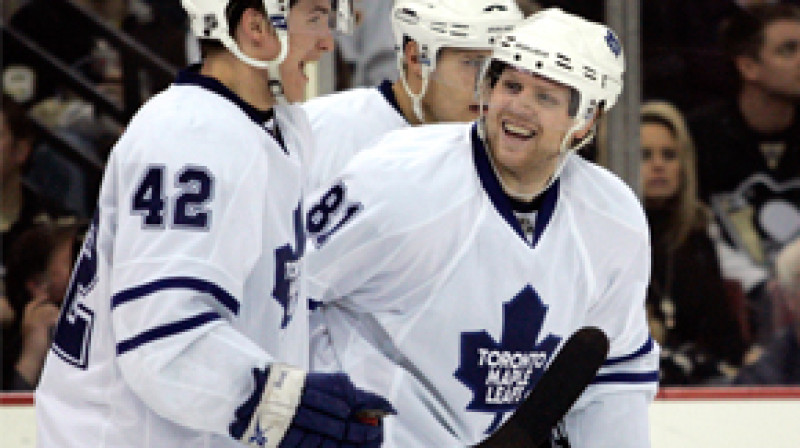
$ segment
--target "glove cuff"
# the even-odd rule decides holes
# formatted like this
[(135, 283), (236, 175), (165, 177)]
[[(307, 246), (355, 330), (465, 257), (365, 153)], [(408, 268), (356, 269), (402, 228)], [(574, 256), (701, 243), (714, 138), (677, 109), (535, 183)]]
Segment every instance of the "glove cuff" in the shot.
[(246, 431), (240, 440), (248, 446), (256, 448), (277, 448), (288, 429), (299, 405), (306, 375), (304, 370), (284, 364), (274, 363), (270, 367), (263, 394)]

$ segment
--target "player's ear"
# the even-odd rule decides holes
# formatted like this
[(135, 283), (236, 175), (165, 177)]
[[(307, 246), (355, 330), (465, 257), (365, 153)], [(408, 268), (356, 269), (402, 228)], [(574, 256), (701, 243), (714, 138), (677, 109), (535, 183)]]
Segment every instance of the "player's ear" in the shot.
[(235, 32), (235, 38), (245, 54), (261, 59), (265, 58), (270, 59), (276, 57), (280, 49), (280, 43), (276, 33), (270, 22), (264, 14), (256, 9), (247, 7), (243, 13)]
[(575, 140), (579, 140), (583, 139), (594, 126), (598, 121), (602, 113), (602, 108), (595, 113), (593, 118), (587, 122), (585, 126), (577, 131), (575, 133), (573, 137)]
[(403, 65), (409, 78), (421, 78), (421, 63), (418, 43), (412, 40), (408, 40), (404, 46), (404, 54), (403, 52), (404, 61)]

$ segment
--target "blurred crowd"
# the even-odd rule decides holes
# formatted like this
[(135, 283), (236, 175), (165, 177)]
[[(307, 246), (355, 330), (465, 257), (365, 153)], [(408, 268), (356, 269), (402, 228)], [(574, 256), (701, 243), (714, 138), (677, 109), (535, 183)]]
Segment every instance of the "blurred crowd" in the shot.
[[(641, 2), (642, 98), (640, 135), (642, 198), (651, 229), (653, 270), (647, 301), (652, 335), (662, 346), (661, 385), (800, 384), (800, 1), (662, 0)], [(3, 98), (0, 125), (2, 184), (2, 298), (0, 304), (3, 361), (2, 386), (4, 390), (31, 390), (36, 384), (72, 267), (93, 209), (100, 172), (80, 163), (74, 152), (86, 159), (104, 161), (126, 123), (84, 90), (4, 36), (2, 66)], [(81, 26), (51, 5), (55, 0), (4, 0), (2, 25), (22, 35), (53, 57), (74, 77), (95, 88), (110, 103), (130, 111), (169, 84), (171, 78), (163, 72), (124, 58), (116, 40), (88, 26)], [(73, 5), (176, 69), (197, 60), (197, 46), (188, 36), (186, 18), (178, 0), (70, 0)], [(398, 76), (389, 16), (392, 0), (357, 0), (360, 24), (354, 35), (337, 38), (335, 89), (375, 85)], [(526, 12), (553, 5), (597, 21), (604, 18), (604, 1), (518, 1)], [(587, 156), (602, 164), (616, 144), (601, 137), (597, 151)]]

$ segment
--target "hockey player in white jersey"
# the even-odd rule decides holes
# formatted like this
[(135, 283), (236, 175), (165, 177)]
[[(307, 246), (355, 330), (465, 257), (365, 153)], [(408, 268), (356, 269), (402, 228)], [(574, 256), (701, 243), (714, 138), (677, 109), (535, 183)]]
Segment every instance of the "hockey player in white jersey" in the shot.
[(337, 174), (354, 155), (391, 130), (422, 123), (455, 122), (468, 122), (478, 118), (479, 111), (473, 88), (482, 62), (490, 52), (492, 42), (513, 27), (522, 17), (515, 0), (396, 0), (392, 10), (392, 23), (400, 78), (393, 82), (387, 80), (374, 88), (357, 88), (312, 99), (302, 106), (308, 114), (316, 142), (313, 154), (308, 158), (309, 171), (307, 184), (312, 188), (317, 188)]
[(152, 99), (136, 114), (110, 156), (101, 190), (97, 212), (78, 260), (36, 397), (39, 446), (49, 448), (215, 448), (247, 445), (254, 447), (379, 447), (383, 429), (360, 421), (360, 409), (391, 411), (390, 405), (380, 397), (356, 388), (345, 374), (308, 374), (308, 329), (306, 300), (297, 300), (305, 238), (302, 224), (300, 150), (311, 143), (308, 121), (300, 108), (285, 103), (302, 99), (306, 82), (302, 66), (332, 48), (330, 18), (349, 15), (348, 1), (336, 0), (217, 0), (183, 0), (195, 34), (203, 40), (204, 62), (181, 72), (173, 85)]
[(658, 386), (658, 347), (649, 336), (644, 304), (650, 269), (650, 248), (646, 219), (637, 197), (618, 177), (574, 154), (574, 150), (593, 137), (593, 124), (600, 112), (613, 106), (622, 88), (623, 56), (619, 40), (609, 28), (552, 8), (532, 15), (499, 43), (484, 74), (487, 113), (474, 123), (421, 126), (391, 132), (376, 145), (357, 155), (334, 182), (309, 203), (307, 268), (310, 298), (322, 302), (318, 310), (328, 331), (312, 343), (312, 369), (345, 369), (357, 384), (387, 397), (398, 411), (386, 424), (384, 446), (394, 448), (471, 446), (485, 440), (514, 412), (568, 337), (583, 326), (599, 327), (610, 339), (609, 356), (596, 377), (553, 433), (553, 443), (574, 448), (641, 448), (649, 446), (648, 407)]

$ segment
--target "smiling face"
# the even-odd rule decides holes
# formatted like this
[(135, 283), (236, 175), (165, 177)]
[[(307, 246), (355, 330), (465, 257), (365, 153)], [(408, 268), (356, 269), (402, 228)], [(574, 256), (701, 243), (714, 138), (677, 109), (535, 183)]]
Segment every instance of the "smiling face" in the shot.
[(541, 189), (555, 171), (560, 155), (560, 144), (574, 121), (568, 114), (571, 93), (570, 88), (541, 77), (507, 67), (500, 75), (495, 87), (490, 92), (489, 106), (486, 116), (486, 130), (490, 154), (500, 177), (508, 187), (516, 185), (521, 192)]
[(445, 48), (440, 51), (437, 61), (435, 71), (431, 74), (428, 89), (422, 101), (424, 115), (428, 123), (453, 122), (467, 122), (477, 119), (479, 115), (478, 101), (475, 97), (475, 83), (483, 62), (490, 54), (490, 50), (475, 50), (452, 48)]
[(662, 124), (654, 123), (646, 123), (641, 126), (641, 139), (642, 157), (641, 174), (645, 200), (658, 204), (677, 196), (680, 187), (681, 177), (680, 149), (677, 139), (671, 130)]
[(332, 33), (329, 27), (331, 11), (330, 0), (300, 0), (292, 8), (288, 18), (289, 30), (289, 51), (287, 57), (280, 66), (280, 72), (286, 98), (291, 102), (297, 102), (305, 99), (305, 91), (308, 79), (305, 73), (305, 65), (310, 62), (318, 61), (323, 53), (332, 51), (334, 43)]

